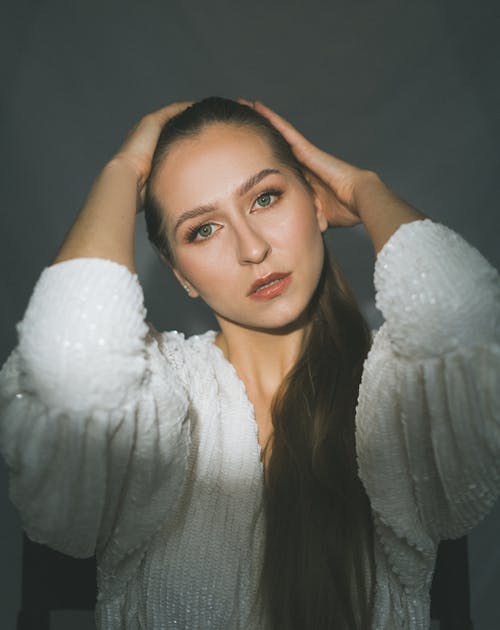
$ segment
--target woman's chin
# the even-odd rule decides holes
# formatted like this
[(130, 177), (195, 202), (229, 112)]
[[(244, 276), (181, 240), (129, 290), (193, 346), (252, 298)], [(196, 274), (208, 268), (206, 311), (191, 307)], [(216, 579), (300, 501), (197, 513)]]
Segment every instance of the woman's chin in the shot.
[(278, 308), (266, 309), (262, 309), (262, 312), (250, 314), (247, 309), (245, 313), (233, 313), (225, 315), (215, 312), (217, 319), (221, 319), (244, 328), (261, 332), (271, 332), (274, 334), (286, 334), (303, 327), (308, 323), (307, 304), (294, 305), (290, 304), (280, 304)]

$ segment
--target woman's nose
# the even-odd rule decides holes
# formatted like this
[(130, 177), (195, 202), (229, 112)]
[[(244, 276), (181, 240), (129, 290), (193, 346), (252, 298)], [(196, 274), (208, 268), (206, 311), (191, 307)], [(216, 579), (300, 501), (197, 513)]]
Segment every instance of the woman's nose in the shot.
[(237, 245), (237, 251), (238, 257), (241, 263), (260, 263), (265, 259), (272, 247), (262, 233), (254, 229), (245, 221), (241, 221), (236, 229)]

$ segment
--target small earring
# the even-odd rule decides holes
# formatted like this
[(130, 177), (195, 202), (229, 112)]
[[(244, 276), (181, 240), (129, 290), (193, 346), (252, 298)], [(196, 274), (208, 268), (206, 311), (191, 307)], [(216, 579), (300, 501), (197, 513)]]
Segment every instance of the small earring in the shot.
[(183, 284), (184, 289), (186, 290), (188, 294), (190, 293), (190, 289), (188, 285), (187, 284)]

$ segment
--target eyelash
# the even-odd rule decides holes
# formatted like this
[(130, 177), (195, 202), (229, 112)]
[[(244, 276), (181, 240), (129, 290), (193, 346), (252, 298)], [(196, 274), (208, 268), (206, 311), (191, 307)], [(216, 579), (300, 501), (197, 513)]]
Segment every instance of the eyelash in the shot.
[[(187, 231), (186, 238), (186, 242), (192, 242), (196, 240), (207, 240), (212, 237), (210, 236), (200, 239), (196, 239), (199, 230), (206, 225), (211, 225), (211, 223), (203, 223), (195, 226), (191, 228)], [(276, 200), (272, 202), (267, 206), (260, 207), (262, 209), (266, 209), (274, 205), (284, 192), (277, 189), (270, 189), (262, 192), (255, 198), (254, 205), (261, 196), (268, 195), (275, 196)]]

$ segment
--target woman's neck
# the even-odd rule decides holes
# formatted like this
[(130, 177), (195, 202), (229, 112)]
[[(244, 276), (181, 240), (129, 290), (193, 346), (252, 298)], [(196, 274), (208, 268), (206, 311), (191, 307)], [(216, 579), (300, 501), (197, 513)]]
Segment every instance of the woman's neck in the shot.
[(232, 364), (238, 375), (245, 384), (247, 389), (263, 400), (267, 399), (271, 400), (286, 375), (296, 362), (300, 352), (305, 332), (305, 327), (299, 327), (284, 333), (276, 334), (271, 331), (259, 331), (242, 327), (235, 324), (217, 318), (222, 329), (216, 336), (215, 343), (221, 350), (228, 361)]

